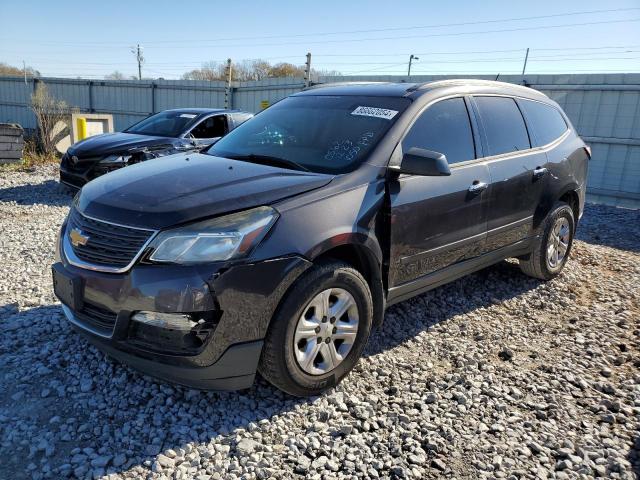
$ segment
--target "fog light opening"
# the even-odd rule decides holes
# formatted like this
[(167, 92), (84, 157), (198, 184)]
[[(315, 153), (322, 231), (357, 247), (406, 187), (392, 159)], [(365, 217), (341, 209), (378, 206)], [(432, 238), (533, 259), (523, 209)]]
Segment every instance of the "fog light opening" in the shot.
[(204, 323), (203, 318), (195, 322), (191, 315), (187, 314), (167, 313), (147, 311), (141, 311), (136, 313), (132, 316), (132, 320), (159, 328), (190, 331), (200, 323)]
[(131, 316), (131, 320), (128, 337), (129, 342), (147, 350), (157, 351), (167, 354), (193, 355), (198, 353), (204, 346), (215, 330), (219, 316), (212, 312), (178, 313), (167, 313), (147, 311), (138, 311)]

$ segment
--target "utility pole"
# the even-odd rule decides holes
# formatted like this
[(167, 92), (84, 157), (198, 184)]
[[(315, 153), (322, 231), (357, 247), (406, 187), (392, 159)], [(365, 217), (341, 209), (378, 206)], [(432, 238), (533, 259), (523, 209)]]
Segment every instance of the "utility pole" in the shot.
[(522, 72), (522, 76), (521, 81), (524, 80), (524, 77), (526, 69), (528, 58), (529, 52), (529, 48), (527, 48), (526, 51), (523, 67)]
[(226, 82), (225, 95), (225, 99), (224, 103), (225, 109), (229, 109), (231, 106), (231, 93), (232, 71), (232, 60), (229, 58), (227, 61), (226, 72), (225, 70)]
[(409, 59), (408, 70), (408, 76), (410, 79), (411, 73), (411, 68), (413, 60), (419, 60), (419, 57), (415, 56), (416, 55), (411, 54)]
[(23, 59), (23, 66), (24, 82), (26, 86), (28, 84), (27, 79), (26, 63)]
[(311, 54), (310, 52), (306, 54), (305, 75), (304, 80), (305, 84), (305, 88), (309, 87), (311, 82)]
[(142, 65), (144, 62), (144, 58), (142, 53), (142, 49), (138, 43), (136, 47), (132, 47), (131, 51), (136, 57), (137, 62), (138, 66), (138, 79), (140, 80), (142, 79), (141, 70)]

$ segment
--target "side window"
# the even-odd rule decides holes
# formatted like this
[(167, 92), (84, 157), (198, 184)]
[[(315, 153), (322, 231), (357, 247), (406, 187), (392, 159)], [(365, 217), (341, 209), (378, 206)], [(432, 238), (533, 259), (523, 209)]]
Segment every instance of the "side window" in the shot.
[(191, 134), (198, 139), (206, 139), (225, 136), (227, 127), (226, 117), (223, 115), (218, 115), (206, 119), (192, 129)]
[(488, 156), (528, 149), (531, 147), (528, 134), (524, 120), (520, 111), (514, 99), (505, 97), (489, 97), (479, 96), (475, 98), (486, 135), (488, 146)]
[(528, 124), (535, 136), (535, 146), (541, 146), (550, 143), (560, 137), (568, 128), (568, 127), (562, 115), (555, 107), (539, 102), (527, 100), (519, 100), (519, 103), (525, 115)]
[(405, 152), (412, 147), (416, 147), (439, 152), (444, 154), (450, 164), (469, 160), (476, 158), (472, 131), (468, 112), (463, 98), (453, 98), (437, 102), (426, 109), (416, 121), (402, 142), (402, 148)]

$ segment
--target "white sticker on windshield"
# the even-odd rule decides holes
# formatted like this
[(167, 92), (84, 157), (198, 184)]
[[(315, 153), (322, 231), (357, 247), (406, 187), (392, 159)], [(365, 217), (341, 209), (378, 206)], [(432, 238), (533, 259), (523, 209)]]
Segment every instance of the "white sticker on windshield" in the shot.
[(350, 114), (355, 115), (366, 116), (378, 118), (382, 118), (390, 120), (399, 112), (397, 111), (388, 109), (373, 107), (359, 106)]
[(196, 117), (198, 115), (194, 114), (182, 113), (184, 114), (180, 114), (180, 117), (183, 118), (189, 118), (191, 119)]

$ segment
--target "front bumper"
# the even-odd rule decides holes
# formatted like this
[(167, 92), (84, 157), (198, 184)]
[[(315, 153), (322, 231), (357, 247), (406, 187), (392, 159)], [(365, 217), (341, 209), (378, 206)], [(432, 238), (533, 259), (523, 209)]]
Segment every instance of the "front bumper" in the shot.
[(60, 183), (61, 183), (75, 190), (82, 188), (82, 186), (88, 182), (88, 181), (83, 174), (78, 173), (67, 170), (62, 167), (60, 169)]
[(96, 157), (89, 161), (85, 160), (76, 165), (72, 165), (65, 154), (61, 162), (59, 172), (60, 183), (72, 188), (73, 189), (79, 189), (90, 181), (100, 176), (123, 167), (124, 166), (101, 166), (99, 163), (100, 157)]
[[(126, 273), (116, 274), (93, 271), (71, 265), (58, 250), (58, 262), (54, 267), (80, 280), (82, 295), (81, 307), (63, 305), (64, 313), (75, 328), (89, 338), (92, 343), (109, 355), (147, 374), (173, 382), (200, 389), (233, 389), (246, 388), (252, 384), (260, 356), (262, 344), (272, 317), (284, 293), (295, 280), (311, 263), (297, 255), (253, 263), (230, 265), (215, 264), (191, 266), (137, 264)], [(137, 329), (140, 324), (130, 318), (137, 310), (167, 313), (207, 314), (214, 324), (212, 332), (203, 344), (194, 351), (185, 352), (167, 351), (161, 342), (155, 345), (146, 337), (141, 343)]]

